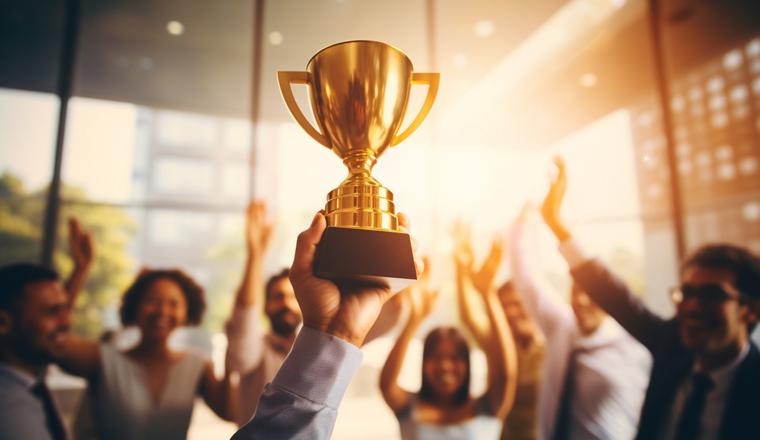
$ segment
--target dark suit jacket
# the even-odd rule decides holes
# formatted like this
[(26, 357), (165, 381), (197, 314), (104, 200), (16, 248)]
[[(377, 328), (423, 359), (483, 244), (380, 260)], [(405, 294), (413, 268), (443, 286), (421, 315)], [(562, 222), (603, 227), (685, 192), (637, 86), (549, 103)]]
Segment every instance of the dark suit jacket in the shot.
[[(654, 361), (650, 381), (642, 411), (637, 439), (654, 440), (668, 419), (678, 387), (691, 372), (694, 362), (694, 356), (681, 345), (677, 319), (665, 320), (654, 314), (616, 277), (599, 261), (593, 259), (570, 272), (578, 284), (606, 311), (614, 318), (633, 336), (651, 351)], [(750, 351), (747, 357), (738, 367), (726, 405), (721, 427), (721, 439), (729, 440), (760, 439), (760, 350), (750, 341)]]

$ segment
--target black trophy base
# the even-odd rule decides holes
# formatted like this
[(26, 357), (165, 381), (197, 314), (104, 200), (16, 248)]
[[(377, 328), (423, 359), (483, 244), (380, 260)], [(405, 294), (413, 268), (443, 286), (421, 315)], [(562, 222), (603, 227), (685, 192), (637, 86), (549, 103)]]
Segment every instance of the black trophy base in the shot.
[(399, 291), (413, 284), (417, 279), (412, 248), (409, 235), (405, 233), (328, 226), (324, 233), (318, 246), (314, 264), (315, 274), (319, 277), (342, 283), (354, 283), (358, 285), (375, 285), (389, 288), (394, 292)]

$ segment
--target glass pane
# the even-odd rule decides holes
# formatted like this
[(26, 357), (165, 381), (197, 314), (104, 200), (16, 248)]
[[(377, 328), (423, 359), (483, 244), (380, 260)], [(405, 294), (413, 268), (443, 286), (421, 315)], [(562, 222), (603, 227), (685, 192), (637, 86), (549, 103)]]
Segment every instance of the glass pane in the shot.
[(82, 198), (78, 200), (71, 199), (62, 207), (58, 236), (60, 245), (55, 254), (56, 267), (62, 275), (67, 276), (73, 267), (67, 243), (68, 231), (67, 219), (71, 217), (78, 218), (82, 226), (93, 233), (96, 258), (83, 292), (77, 300), (75, 331), (96, 338), (103, 330), (119, 328), (118, 310), (122, 294), (141, 268), (180, 268), (204, 287), (208, 307), (202, 327), (210, 333), (220, 332), (231, 309), (233, 295), (238, 286), (244, 258), (243, 225), (243, 213), (215, 213), (204, 211), (134, 208), (91, 203)]
[(115, 204), (179, 203), (215, 209), (232, 205), (242, 210), (247, 200), (250, 188), (250, 175), (248, 171), (251, 125), (244, 119), (156, 109), (125, 103), (77, 97), (70, 101), (66, 146), (62, 170), (63, 181), (82, 190), (88, 200)]
[(59, 245), (54, 254), (55, 267), (64, 279), (69, 276), (73, 268), (73, 263), (68, 246), (68, 219), (72, 217), (77, 218), (83, 227), (92, 233), (95, 257), (85, 284), (76, 301), (72, 318), (74, 332), (94, 338), (98, 338), (104, 330), (113, 330), (120, 326), (118, 310), (123, 293), (133, 280), (139, 265), (132, 252), (139, 229), (139, 211), (109, 205), (89, 203), (76, 188), (64, 185), (61, 192), (68, 196), (68, 202), (62, 205), (57, 235)]
[(43, 219), (45, 210), (47, 189), (52, 175), (52, 168), (54, 159), (59, 103), (57, 96), (52, 94), (6, 89), (0, 88), (0, 137), (3, 141), (0, 150), (0, 249), (0, 265), (20, 261), (38, 261), (40, 257)]
[(726, 50), (694, 63), (674, 78), (672, 85), (671, 111), (674, 119), (674, 134), (677, 140), (678, 174), (682, 186), (685, 211), (687, 247), (692, 250), (703, 244), (713, 242), (726, 242), (748, 247), (755, 252), (760, 252), (760, 150), (760, 57), (760, 28), (756, 37), (739, 41)]

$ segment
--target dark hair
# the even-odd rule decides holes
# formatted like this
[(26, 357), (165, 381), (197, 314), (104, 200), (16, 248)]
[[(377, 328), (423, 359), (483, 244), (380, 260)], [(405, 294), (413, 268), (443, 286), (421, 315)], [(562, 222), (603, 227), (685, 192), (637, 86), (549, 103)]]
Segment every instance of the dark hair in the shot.
[(126, 326), (132, 325), (136, 323), (137, 312), (140, 302), (145, 294), (153, 283), (161, 279), (168, 279), (177, 283), (183, 292), (187, 303), (187, 325), (193, 326), (201, 323), (206, 306), (202, 287), (197, 284), (193, 279), (180, 270), (175, 269), (173, 270), (151, 270), (139, 275), (123, 295), (122, 302), (120, 309), (120, 316), (122, 324)]
[(265, 291), (265, 300), (269, 300), (270, 291), (273, 285), (281, 279), (285, 278), (289, 278), (290, 270), (289, 268), (285, 268), (278, 273), (270, 277), (266, 284)]
[[(734, 285), (741, 294), (752, 301), (760, 300), (760, 259), (745, 248), (726, 244), (707, 245), (700, 248), (691, 255), (682, 266), (682, 273), (691, 266), (699, 266), (704, 268), (728, 270), (734, 274)], [(757, 322), (749, 325), (749, 333), (753, 330)]]
[[(454, 345), (458, 356), (462, 357), (466, 364), (466, 373), (463, 382), (455, 393), (454, 400), (457, 405), (462, 405), (467, 402), (469, 397), (470, 377), (470, 356), (468, 343), (462, 333), (457, 329), (453, 327), (438, 327), (430, 332), (425, 338), (423, 352), (423, 364), (432, 356), (433, 352), (443, 340), (450, 340)], [(431, 385), (425, 376), (423, 370), (422, 381), (422, 385), (418, 395), (420, 399), (433, 403), (434, 395), (433, 390)]]
[(18, 304), (24, 294), (26, 285), (31, 283), (43, 281), (59, 281), (60, 279), (56, 272), (46, 267), (37, 264), (29, 263), (15, 263), (0, 268), (0, 309), (9, 310)]

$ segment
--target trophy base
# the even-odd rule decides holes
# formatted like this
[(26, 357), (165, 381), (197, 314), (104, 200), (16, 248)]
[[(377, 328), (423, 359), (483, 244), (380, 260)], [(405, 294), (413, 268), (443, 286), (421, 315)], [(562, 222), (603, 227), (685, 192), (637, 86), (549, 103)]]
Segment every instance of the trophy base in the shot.
[(409, 234), (397, 232), (328, 226), (324, 233), (318, 246), (314, 264), (315, 276), (342, 283), (388, 287), (394, 292), (402, 290), (415, 282), (417, 277)]

